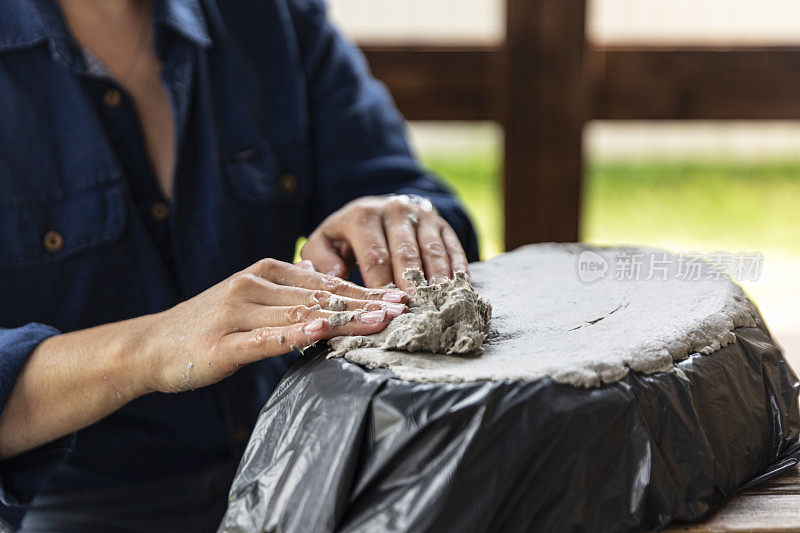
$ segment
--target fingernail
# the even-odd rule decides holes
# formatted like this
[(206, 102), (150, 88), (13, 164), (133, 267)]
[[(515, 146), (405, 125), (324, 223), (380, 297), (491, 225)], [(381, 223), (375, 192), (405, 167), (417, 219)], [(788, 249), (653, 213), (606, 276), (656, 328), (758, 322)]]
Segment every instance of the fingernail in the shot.
[(405, 305), (396, 303), (390, 303), (383, 305), (387, 315), (392, 318), (396, 317), (400, 315), (405, 311), (406, 307)]
[(325, 272), (325, 274), (329, 276), (338, 276), (339, 274), (338, 269), (331, 269)]
[(314, 270), (314, 266), (310, 260), (303, 260), (295, 264), (297, 265), (298, 267), (311, 270)]
[(383, 322), (386, 316), (386, 311), (382, 310), (378, 311), (372, 311), (363, 313), (359, 315), (359, 320), (366, 324), (377, 324)]
[(407, 298), (407, 294), (402, 291), (390, 291), (383, 295), (382, 300), (389, 302), (396, 303), (403, 303), (404, 299)]
[(324, 329), (325, 325), (324, 320), (326, 319), (316, 319), (304, 325), (303, 330), (306, 333), (316, 333), (320, 332)]

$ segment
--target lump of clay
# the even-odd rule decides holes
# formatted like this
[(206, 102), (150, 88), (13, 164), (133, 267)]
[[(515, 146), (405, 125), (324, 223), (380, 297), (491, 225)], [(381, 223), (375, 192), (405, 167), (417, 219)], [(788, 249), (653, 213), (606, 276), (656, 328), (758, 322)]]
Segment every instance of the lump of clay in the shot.
[(417, 269), (410, 269), (402, 276), (416, 287), (416, 295), (411, 298), (408, 305), (411, 312), (395, 318), (382, 332), (370, 336), (337, 337), (328, 341), (334, 350), (328, 357), (341, 356), (349, 350), (365, 347), (376, 347), (388, 350), (397, 350), (451, 354), (479, 354), (483, 352), (482, 345), (489, 331), (491, 316), (491, 305), (477, 294), (464, 273), (456, 273), (455, 278), (439, 284), (428, 284), (422, 272)]

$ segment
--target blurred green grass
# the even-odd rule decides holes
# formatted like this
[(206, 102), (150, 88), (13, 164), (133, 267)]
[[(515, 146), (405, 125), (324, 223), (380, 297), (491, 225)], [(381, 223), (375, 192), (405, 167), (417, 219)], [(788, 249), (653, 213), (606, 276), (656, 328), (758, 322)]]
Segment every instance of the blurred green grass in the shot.
[(490, 258), (503, 252), (503, 208), (501, 182), (501, 164), (499, 150), (484, 146), (476, 146), (474, 150), (466, 151), (459, 150), (423, 152), (421, 156), (422, 163), (438, 174), (458, 195), (471, 217), (478, 233), (482, 259)]
[(618, 242), (647, 243), (702, 250), (720, 249), (733, 250), (777, 250), (796, 253), (800, 248), (800, 161), (782, 161), (734, 162), (717, 160), (698, 160), (694, 161), (627, 161), (589, 163), (584, 192), (584, 217), (582, 231), (585, 240), (607, 243)]
[[(592, 161), (588, 163), (583, 192), (583, 216), (581, 234), (583, 240), (604, 244), (620, 243), (647, 244), (685, 250), (776, 250), (789, 253), (800, 253), (800, 161), (770, 161), (734, 162), (716, 159), (681, 161), (663, 160), (615, 161)], [(461, 197), (477, 226), (483, 259), (502, 253), (502, 202), (500, 174), (501, 165), (499, 150), (493, 147), (480, 146), (473, 150), (422, 153), (422, 161), (446, 180)]]

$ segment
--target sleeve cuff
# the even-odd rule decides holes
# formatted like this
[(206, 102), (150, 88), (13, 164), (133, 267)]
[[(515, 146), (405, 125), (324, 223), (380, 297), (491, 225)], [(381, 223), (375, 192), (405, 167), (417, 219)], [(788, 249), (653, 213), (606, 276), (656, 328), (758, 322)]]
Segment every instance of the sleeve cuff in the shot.
[[(26, 506), (31, 502), (46, 481), (64, 460), (73, 448), (76, 434), (71, 434), (22, 454), (0, 462), (0, 516), (8, 522), (14, 524), (21, 518)], [(0, 328), (0, 412), (4, 408), (21, 369), (29, 356), (42, 341), (60, 333), (56, 328), (37, 323), (31, 323), (18, 328)]]

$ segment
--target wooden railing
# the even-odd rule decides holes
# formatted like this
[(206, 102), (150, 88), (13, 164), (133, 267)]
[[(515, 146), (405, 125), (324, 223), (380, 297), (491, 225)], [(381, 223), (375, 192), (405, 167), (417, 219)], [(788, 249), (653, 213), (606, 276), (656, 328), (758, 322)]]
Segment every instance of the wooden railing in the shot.
[(387, 84), (403, 114), (410, 120), (489, 120), (498, 122), (504, 129), (505, 246), (509, 249), (531, 242), (578, 240), (582, 169), (582, 130), (587, 120), (800, 119), (800, 47), (658, 47), (646, 46), (600, 47), (585, 43), (584, 1), (542, 0), (507, 0), (507, 38), (503, 46), (444, 46), (430, 47), (361, 45), (376, 76)]

